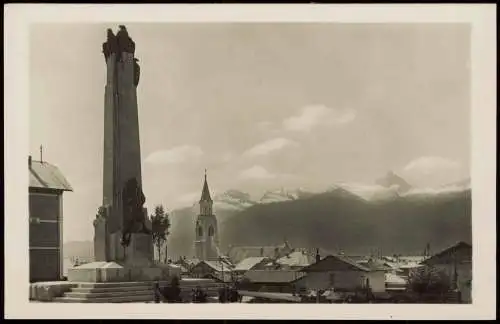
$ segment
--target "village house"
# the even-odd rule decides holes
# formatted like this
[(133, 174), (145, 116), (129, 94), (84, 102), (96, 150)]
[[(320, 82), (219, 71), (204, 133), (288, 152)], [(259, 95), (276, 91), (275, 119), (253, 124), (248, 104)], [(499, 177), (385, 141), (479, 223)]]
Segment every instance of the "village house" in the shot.
[(298, 270), (310, 265), (315, 262), (315, 256), (314, 252), (309, 251), (305, 249), (296, 250), (276, 260), (275, 262), (281, 269), (286, 270)]
[(247, 258), (252, 257), (264, 257), (269, 258), (275, 260), (280, 258), (292, 252), (293, 250), (290, 246), (288, 242), (285, 240), (284, 244), (272, 246), (234, 246), (230, 245), (228, 250), (226, 254), (231, 261), (236, 264)]
[(28, 159), (29, 171), (29, 251), (30, 273), (30, 282), (43, 281), (57, 281), (62, 279), (64, 271), (63, 244), (63, 192), (68, 191), (73, 191), (71, 186), (57, 167), (44, 161), (34, 161), (30, 155)]
[(306, 273), (305, 284), (308, 290), (321, 290), (334, 289), (335, 291), (352, 292), (369, 287), (373, 293), (385, 292), (385, 269), (383, 268), (364, 266), (344, 256), (338, 255), (329, 255), (324, 258), (319, 260), (307, 267), (300, 270)]
[(291, 270), (250, 270), (245, 273), (241, 289), (252, 291), (268, 292), (291, 293), (298, 292), (301, 288), (305, 288), (305, 284), (303, 280), (305, 276), (305, 273)]
[(179, 265), (183, 268), (183, 272), (187, 273), (191, 271), (200, 261), (200, 260), (195, 258), (189, 259), (183, 256), (178, 259), (178, 260), (173, 262), (174, 264)]
[(389, 261), (385, 258), (373, 258), (373, 257), (366, 260), (360, 261), (357, 263), (366, 267), (372, 269), (370, 270), (383, 271), (384, 273), (386, 291), (399, 292), (406, 291), (407, 287), (407, 278), (400, 274), (404, 274), (404, 270), (400, 269), (399, 266)]
[(408, 283), (406, 279), (394, 273), (388, 272), (389, 273), (385, 273), (385, 281), (386, 291), (391, 292), (399, 292), (406, 291)]
[(460, 301), (464, 303), (472, 303), (472, 298), (471, 294), (472, 286), (472, 246), (465, 242), (460, 242), (436, 254), (423, 262), (423, 266), (432, 267), (445, 272), (450, 280), (451, 289), (457, 289), (460, 295)]
[(235, 280), (235, 274), (232, 269), (232, 266), (223, 261), (213, 261), (203, 260), (193, 267), (190, 272), (190, 276), (194, 278), (207, 278), (214, 279), (220, 282), (231, 282)]
[(264, 257), (250, 257), (243, 260), (236, 265), (233, 270), (238, 276), (240, 276), (250, 270), (263, 270), (268, 263), (272, 261), (270, 258)]

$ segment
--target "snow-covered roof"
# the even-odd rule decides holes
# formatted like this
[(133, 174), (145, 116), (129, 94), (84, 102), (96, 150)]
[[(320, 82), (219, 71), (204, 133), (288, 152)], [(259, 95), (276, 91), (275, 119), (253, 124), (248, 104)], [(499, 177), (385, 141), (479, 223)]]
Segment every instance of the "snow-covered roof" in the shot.
[(250, 270), (254, 267), (268, 258), (264, 257), (248, 257), (241, 261), (235, 266), (234, 270), (237, 271), (246, 271)]
[(73, 191), (73, 189), (67, 180), (61, 172), (56, 166), (51, 164), (44, 161), (43, 162), (32, 160), (29, 169), (29, 187), (34, 188), (43, 188), (59, 190), (66, 191)]
[(314, 263), (315, 259), (314, 256), (311, 255), (303, 251), (295, 251), (278, 259), (276, 262), (277, 263), (281, 265), (284, 265), (292, 267), (304, 267)]
[(201, 261), (201, 262), (206, 264), (213, 269), (218, 272), (223, 272), (221, 271), (228, 272), (232, 271), (230, 267), (228, 267), (226, 263), (222, 264), (221, 263), (220, 261), (211, 261), (203, 260), (205, 261)]

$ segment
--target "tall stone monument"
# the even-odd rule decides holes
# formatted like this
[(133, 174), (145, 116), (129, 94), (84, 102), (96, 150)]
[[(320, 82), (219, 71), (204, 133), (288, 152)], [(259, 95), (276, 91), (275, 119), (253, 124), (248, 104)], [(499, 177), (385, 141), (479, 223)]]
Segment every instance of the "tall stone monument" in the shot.
[(107, 40), (102, 47), (107, 69), (107, 79), (105, 89), (104, 112), (104, 149), (103, 172), (103, 201), (95, 220), (94, 251), (96, 263), (84, 265), (88, 272), (95, 268), (117, 269), (115, 274), (99, 275), (96, 269), (96, 275), (84, 275), (79, 266), (68, 271), (68, 279), (80, 281), (96, 281), (145, 280), (162, 275), (160, 269), (153, 265), (153, 246), (151, 232), (151, 225), (144, 207), (145, 197), (142, 191), (141, 162), (138, 115), (137, 94), (140, 72), (138, 61), (135, 57), (135, 43), (130, 37), (125, 26), (120, 26), (116, 36), (111, 29), (107, 29)]
[(142, 189), (141, 166), (137, 96), (137, 87), (139, 82), (140, 68), (135, 57), (135, 44), (124, 26), (120, 26), (120, 30), (115, 36), (108, 28), (107, 35), (107, 40), (103, 45), (103, 52), (107, 68), (107, 80), (105, 88), (104, 121), (103, 199), (101, 221), (95, 223), (95, 256), (97, 261), (117, 260), (126, 262), (131, 261), (135, 264), (140, 261), (146, 265), (152, 258), (153, 245), (147, 222), (147, 213), (143, 207), (145, 199)]

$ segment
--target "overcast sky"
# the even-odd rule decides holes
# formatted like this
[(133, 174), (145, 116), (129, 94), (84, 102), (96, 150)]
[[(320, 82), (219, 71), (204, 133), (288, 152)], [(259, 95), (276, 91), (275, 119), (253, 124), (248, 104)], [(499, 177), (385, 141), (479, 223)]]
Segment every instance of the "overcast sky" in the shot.
[[(469, 28), (464, 25), (438, 24), (434, 25), (300, 24), (126, 24), (130, 35), (136, 43), (136, 54), (141, 66), (141, 78), (138, 89), (139, 116), (144, 190), (148, 209), (161, 202), (169, 209), (192, 204), (201, 194), (204, 168), (208, 169), (209, 185), (215, 194), (234, 188), (259, 196), (264, 190), (282, 187), (323, 188), (339, 181), (371, 183), (391, 169), (416, 186), (433, 186), (468, 178), (470, 163), (470, 125)], [(44, 145), (44, 159), (60, 168), (74, 188), (75, 192), (65, 194), (64, 241), (93, 239), (92, 221), (102, 200), (102, 165), (105, 65), (101, 51), (108, 26), (117, 29), (117, 25), (37, 25), (32, 30), (30, 46), (31, 153), (38, 161), (40, 144)]]

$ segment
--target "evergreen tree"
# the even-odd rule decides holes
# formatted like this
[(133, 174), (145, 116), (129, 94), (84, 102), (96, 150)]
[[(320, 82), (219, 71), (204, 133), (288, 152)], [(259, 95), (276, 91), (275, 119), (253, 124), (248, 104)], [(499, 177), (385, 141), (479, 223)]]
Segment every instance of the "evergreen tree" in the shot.
[(152, 229), (153, 243), (157, 249), (158, 253), (158, 261), (162, 260), (161, 259), (161, 247), (165, 244), (166, 245), (167, 236), (171, 233), (169, 231), (171, 224), (170, 225), (169, 215), (165, 211), (163, 205), (157, 205), (155, 208), (154, 213), (151, 217)]

